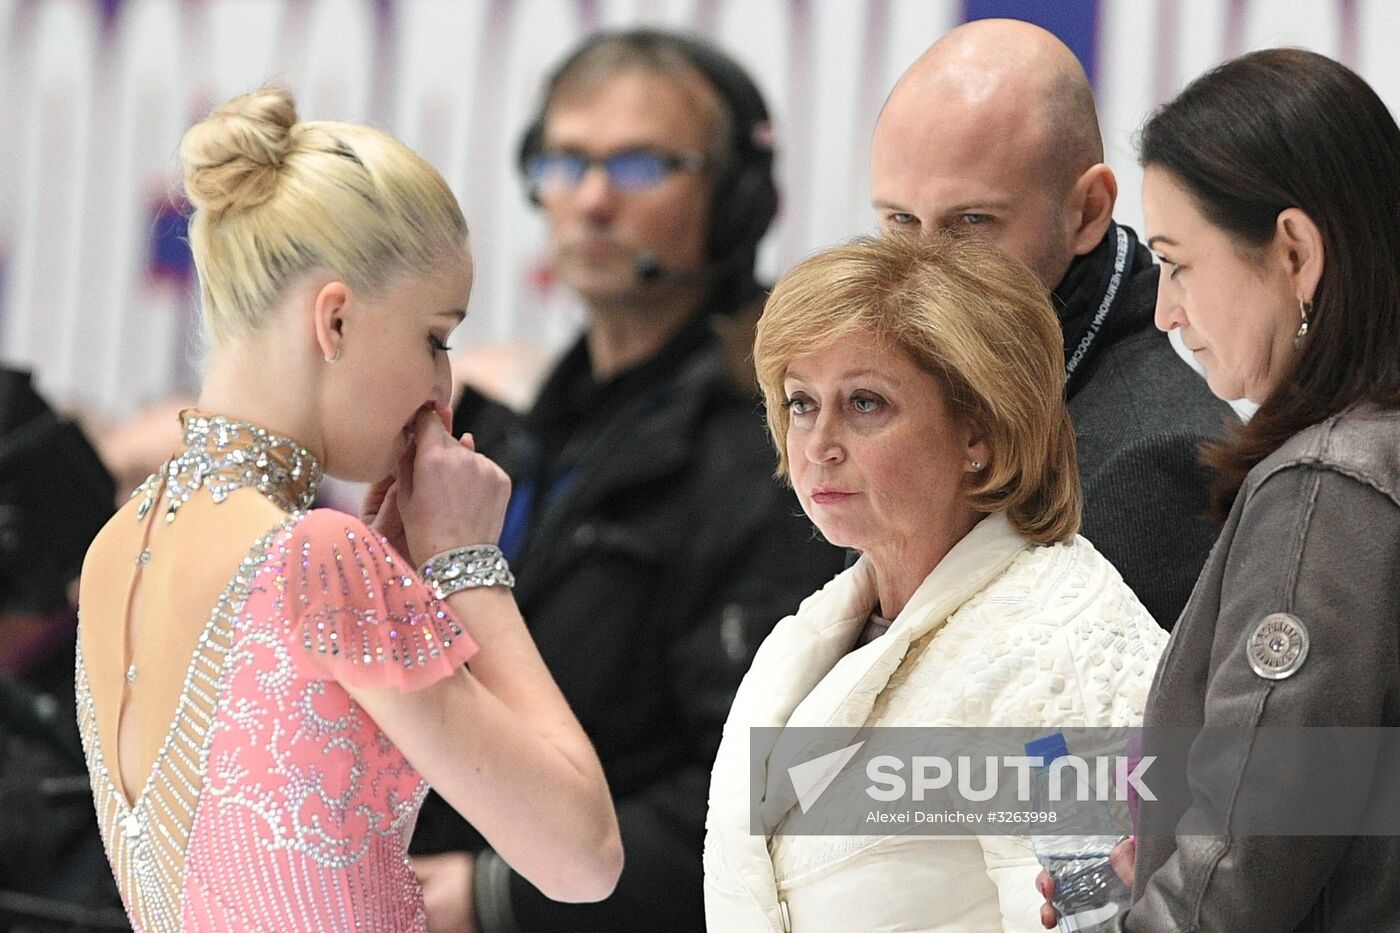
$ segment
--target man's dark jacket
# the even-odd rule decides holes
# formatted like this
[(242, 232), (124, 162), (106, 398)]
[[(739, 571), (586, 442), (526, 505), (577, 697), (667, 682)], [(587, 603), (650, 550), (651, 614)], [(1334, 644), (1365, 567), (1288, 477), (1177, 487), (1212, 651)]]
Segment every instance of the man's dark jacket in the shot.
[(1153, 322), (1159, 270), (1131, 230), (1114, 223), (1097, 249), (1075, 260), (1053, 295), (1064, 328), (1067, 367), (1099, 319), (1100, 325), (1067, 378), (1067, 401), (1075, 431), (1084, 500), (1083, 535), (1111, 561), (1156, 620), (1170, 630), (1184, 607), (1219, 529), (1202, 517), (1208, 506), (1209, 471), (1198, 462), (1198, 449), (1203, 441), (1218, 439), (1235, 417), (1228, 405), (1211, 395), (1205, 381), (1180, 358)]
[[(489, 851), (478, 857), (475, 899), (483, 933), (506, 931), (703, 931), (701, 854), (709, 775), (732, 696), (757, 647), (773, 625), (842, 568), (843, 554), (818, 540), (792, 493), (772, 477), (776, 461), (756, 397), (735, 383), (707, 319), (693, 321), (653, 358), (603, 386), (593, 382), (583, 341), (571, 349), (548, 380), (533, 411), (523, 420), (473, 394), (458, 405), (455, 429), (473, 431), (479, 449), (499, 462), (515, 484), (503, 544), (515, 551), (516, 597), (539, 651), (599, 753), (617, 807), (626, 864), (614, 896), (596, 905), (552, 903)], [(481, 849), (485, 843), (439, 801), (431, 799), (420, 820), (414, 850)]]

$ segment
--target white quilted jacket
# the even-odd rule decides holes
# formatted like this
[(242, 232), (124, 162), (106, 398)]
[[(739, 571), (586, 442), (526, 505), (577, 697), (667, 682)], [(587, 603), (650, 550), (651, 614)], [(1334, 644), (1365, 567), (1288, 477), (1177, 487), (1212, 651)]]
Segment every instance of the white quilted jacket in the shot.
[(853, 933), (857, 931), (1040, 931), (1034, 879), (1039, 870), (1025, 836), (758, 836), (749, 834), (750, 726), (1118, 726), (1139, 724), (1155, 665), (1167, 638), (1112, 567), (1083, 537), (1066, 544), (1039, 547), (1020, 537), (1000, 513), (986, 517), (944, 557), (883, 635), (855, 651), (851, 649), (877, 600), (873, 570), (865, 557), (809, 598), (764, 641), (735, 698), (712, 775), (704, 858), (707, 925), (710, 933)]

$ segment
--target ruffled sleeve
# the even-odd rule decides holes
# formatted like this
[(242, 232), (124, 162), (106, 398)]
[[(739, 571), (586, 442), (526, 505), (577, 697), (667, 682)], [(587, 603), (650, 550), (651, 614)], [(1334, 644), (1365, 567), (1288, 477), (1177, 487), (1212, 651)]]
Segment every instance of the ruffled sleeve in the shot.
[(474, 654), (478, 647), (446, 607), (380, 534), (353, 517), (335, 510), (319, 509), (309, 513), (290, 532), (283, 552), (286, 562), (278, 583), (283, 592), (291, 654), (300, 672), (314, 679), (332, 679), (348, 687), (393, 688), (406, 692), (421, 689), (451, 674)]

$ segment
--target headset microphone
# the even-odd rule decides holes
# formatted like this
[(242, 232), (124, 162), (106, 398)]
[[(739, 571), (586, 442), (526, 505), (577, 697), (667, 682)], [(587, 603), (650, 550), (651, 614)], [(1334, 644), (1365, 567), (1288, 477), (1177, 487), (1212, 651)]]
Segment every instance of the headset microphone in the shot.
[(640, 283), (649, 284), (659, 281), (666, 276), (666, 270), (662, 265), (658, 256), (654, 252), (646, 251), (638, 254), (634, 263), (635, 276)]
[(725, 255), (714, 261), (707, 262), (697, 269), (673, 269), (663, 265), (658, 255), (652, 251), (639, 252), (633, 262), (633, 270), (637, 281), (642, 284), (653, 284), (666, 283), (674, 285), (690, 285), (700, 283), (712, 283), (732, 275), (738, 271), (748, 268), (752, 261), (751, 244), (739, 243)]
[(719, 277), (729, 273), (729, 263), (718, 263), (708, 262), (697, 269), (676, 269), (665, 266), (654, 251), (642, 251), (637, 254), (633, 264), (635, 279), (642, 284), (649, 284), (691, 285), (710, 282)]

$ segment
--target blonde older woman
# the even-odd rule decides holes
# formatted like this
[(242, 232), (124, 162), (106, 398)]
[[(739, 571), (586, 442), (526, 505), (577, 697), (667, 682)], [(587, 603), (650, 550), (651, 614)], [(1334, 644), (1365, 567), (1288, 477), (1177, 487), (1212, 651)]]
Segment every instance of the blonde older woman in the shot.
[(1038, 869), (1025, 837), (751, 835), (749, 807), (751, 727), (1106, 726), (1138, 723), (1153, 670), (1166, 637), (1108, 562), (1079, 536), (1080, 497), (1072, 431), (1062, 400), (1061, 334), (1048, 300), (1028, 271), (983, 246), (899, 236), (855, 241), (811, 257), (778, 281), (759, 326), (754, 356), (783, 475), (789, 478), (807, 515), (830, 542), (860, 550), (861, 558), (777, 626), (761, 648), (735, 699), (713, 773), (705, 855), (707, 924), (715, 931), (1037, 930), (1039, 904), (1032, 883)]

